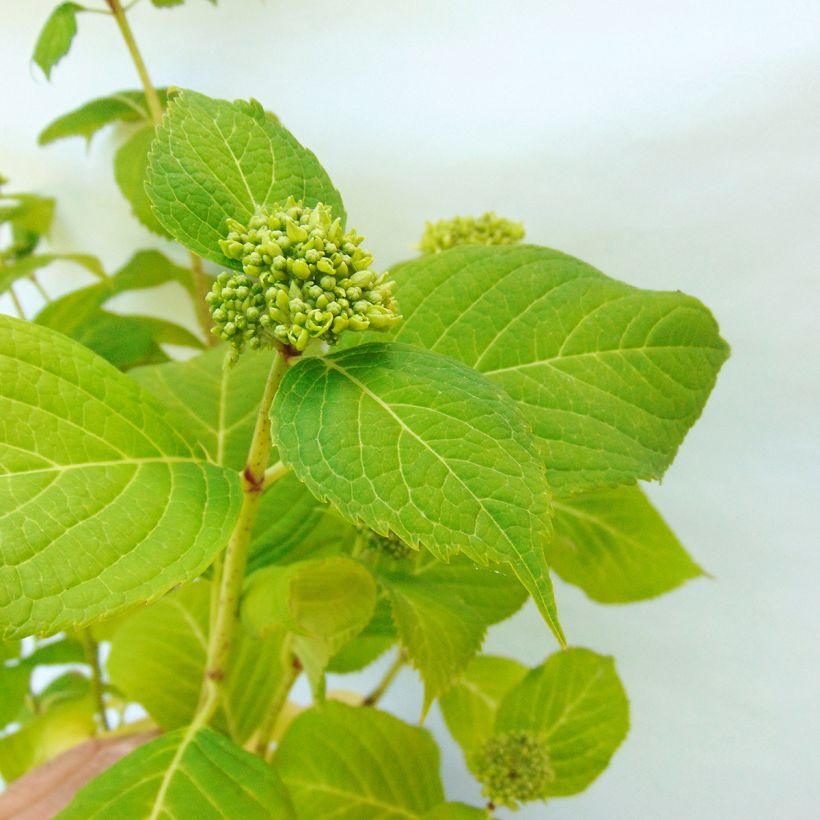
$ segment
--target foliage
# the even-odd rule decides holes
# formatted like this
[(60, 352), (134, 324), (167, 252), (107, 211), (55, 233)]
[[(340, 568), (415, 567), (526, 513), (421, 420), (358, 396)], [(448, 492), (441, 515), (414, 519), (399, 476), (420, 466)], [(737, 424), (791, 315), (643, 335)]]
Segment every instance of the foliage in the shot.
[[(628, 733), (630, 707), (612, 659), (570, 644), (559, 619), (550, 570), (604, 604), (653, 598), (703, 574), (637, 483), (661, 478), (706, 401), (729, 350), (707, 308), (691, 296), (632, 288), (561, 252), (523, 243), (523, 226), (492, 214), (427, 223), (419, 256), (378, 273), (359, 233), (348, 227), (341, 196), (314, 154), (256, 100), (222, 101), (191, 91), (153, 88), (120, 1), (106, 2), (134, 60), (143, 88), (114, 92), (56, 118), (39, 136), (41, 145), (114, 127), (123, 139), (114, 156), (114, 176), (134, 215), (166, 249), (138, 250), (112, 275), (91, 255), (45, 250), (56, 203), (42, 194), (4, 193), (0, 199), (0, 290), (11, 295), (21, 317), (0, 316), (0, 774), (9, 781), (94, 735), (163, 732), (81, 788), (60, 817), (121, 816), (479, 818), (504, 805), (576, 795), (596, 780)], [(433, 735), (378, 709), (380, 697), (406, 664), (422, 679), (424, 715), (436, 701), (475, 778), (475, 806), (447, 801)], [(531, 669), (514, 659), (480, 655), (487, 628), (511, 616), (531, 599), (561, 648)], [(113, 313), (110, 299), (162, 285), (189, 296), (200, 326), (193, 331), (158, 317)], [(72, 46), (80, 5), (63, 2), (47, 20), (32, 57), (47, 77)], [(329, 689), (327, 676), (364, 670), (392, 650), (385, 677), (369, 695)], [(37, 276), (44, 268), (67, 262), (83, 268), (93, 281), (53, 300)], [(16, 288), (36, 287), (46, 304), (27, 321)], [(288, 699), (302, 673), (310, 683), (314, 702), (304, 709)], [(197, 355), (172, 361), (168, 345), (190, 347)], [(152, 0), (157, 8), (180, 6), (183, 0)], [(133, 703), (148, 716), (133, 721)]]

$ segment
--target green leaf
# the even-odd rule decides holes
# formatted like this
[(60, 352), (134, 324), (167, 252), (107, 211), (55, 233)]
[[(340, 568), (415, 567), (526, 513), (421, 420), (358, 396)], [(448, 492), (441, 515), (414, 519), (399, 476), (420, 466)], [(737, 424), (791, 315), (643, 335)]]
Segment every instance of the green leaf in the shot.
[(191, 91), (183, 91), (172, 99), (149, 158), (148, 193), (158, 220), (171, 235), (190, 250), (223, 266), (237, 268), (240, 264), (223, 256), (218, 241), (225, 238), (227, 217), (246, 222), (260, 207), (283, 201), (291, 194), (311, 206), (320, 201), (333, 207), (335, 215), (345, 218), (341, 197), (314, 155), (300, 144), (285, 128), (267, 114), (258, 102), (216, 100)]
[[(105, 97), (93, 100), (53, 121), (39, 134), (38, 141), (39, 145), (45, 145), (61, 139), (79, 136), (90, 142), (93, 136), (105, 126), (119, 122), (152, 121), (143, 91), (120, 91)], [(164, 107), (167, 103), (167, 89), (156, 89), (161, 103)]]
[(374, 661), (396, 642), (397, 634), (392, 615), (392, 607), (388, 598), (383, 595), (377, 599), (374, 615), (362, 632), (345, 645), (330, 661), (326, 671), (345, 674), (361, 670)]
[(481, 655), (475, 658), (466, 669), (459, 682), (441, 697), (439, 704), (448, 729), (463, 750), (468, 764), (472, 762), (472, 755), (493, 732), (498, 706), (503, 696), (527, 674), (528, 670), (523, 664), (508, 658)]
[(82, 644), (77, 638), (62, 638), (62, 639), (38, 646), (32, 653), (21, 659), (21, 663), (30, 669), (39, 665), (65, 664), (72, 663), (86, 663), (86, 655)]
[(395, 269), (396, 293), (404, 318), (392, 338), (456, 358), (486, 375), (515, 399), (536, 437), (553, 490), (560, 494), (660, 477), (671, 462), (685, 434), (699, 416), (729, 351), (711, 314), (699, 301), (681, 293), (642, 290), (608, 278), (587, 264), (553, 250), (529, 246), (508, 247), (460, 247), (404, 264)]
[(509, 564), (534, 598), (548, 624), (562, 642), (544, 551), (550, 536), (548, 486), (527, 429), (511, 400), (479, 374), (452, 360), (404, 345), (371, 343), (329, 356), (302, 360), (286, 374), (272, 408), (273, 434), (281, 455), (317, 497), (327, 499), (351, 520), (359, 519), (381, 534), (392, 531), (411, 546), (423, 545), (442, 561), (459, 551), (482, 565), (491, 561)]
[(5, 291), (18, 280), (32, 274), (37, 270), (47, 266), (56, 261), (68, 261), (83, 267), (101, 278), (105, 275), (100, 263), (96, 257), (85, 254), (38, 254), (26, 256), (10, 263), (0, 258), (0, 294)]
[(300, 660), (316, 692), (321, 695), (323, 691), (323, 675), (330, 659), (340, 648), (363, 630), (373, 615), (376, 602), (376, 587), (372, 576), (359, 563), (341, 556), (300, 562), (283, 567), (271, 566), (250, 575), (241, 605), (241, 620), (255, 633), (263, 636), (273, 629), (284, 628), (292, 634), (293, 651)]
[(19, 658), (22, 646), (21, 641), (17, 640), (11, 641), (0, 641), (0, 661), (4, 662), (8, 660), (14, 660)]
[(17, 194), (4, 194), (1, 198), (13, 200), (16, 204), (0, 207), (0, 222), (11, 222), (14, 227), (40, 235), (48, 233), (52, 225), (56, 203), (53, 198), (27, 193), (19, 193)]
[[(149, 608), (135, 612), (113, 635), (107, 667), (112, 683), (129, 699), (142, 705), (159, 726), (166, 730), (172, 730), (191, 723), (198, 705), (206, 662), (209, 627), (209, 609), (212, 587), (208, 581), (198, 581), (164, 597)], [(240, 628), (235, 636), (229, 671), (215, 725), (243, 746), (258, 728), (285, 672), (284, 632), (276, 631), (263, 639), (250, 636)]]
[(488, 627), (510, 616), (522, 606), (527, 597), (526, 592), (514, 577), (492, 570), (479, 567), (467, 559), (457, 557), (446, 565), (427, 555), (422, 555), (419, 562), (409, 571), (401, 572), (403, 561), (392, 572), (380, 572), (378, 576), (390, 594), (394, 617), (401, 640), (414, 666), (418, 669), (425, 684), (424, 713), (433, 701), (450, 687), (481, 647)]
[(200, 459), (174, 424), (174, 420), (150, 394), (82, 346), (44, 327), (0, 316), (0, 499), (0, 517), (3, 521), (4, 562), (0, 569), (0, 634), (6, 637), (55, 632), (119, 613), (136, 602), (153, 600), (175, 585), (201, 573), (225, 543), (239, 509), (241, 492), (237, 475)]
[(388, 714), (372, 708), (357, 708), (329, 702), (320, 707), (308, 710), (297, 718), (284, 736), (275, 755), (274, 764), (291, 794), (298, 816), (306, 818), (334, 817), (338, 820), (362, 820), (378, 817), (384, 820), (419, 818), (445, 800), (439, 774), (439, 753), (434, 741), (425, 730), (408, 725)]
[(287, 793), (276, 773), (260, 759), (245, 751), (209, 728), (193, 729), (189, 727), (161, 737), (138, 748), (86, 785), (57, 817), (61, 820), (89, 820), (93, 818), (152, 818), (165, 817), (216, 818), (237, 817), (267, 820), (272, 817), (293, 820), (296, 816)]
[(553, 655), (542, 665), (530, 671), (522, 681), (506, 693), (498, 709), (494, 733), (528, 730), (540, 735), (547, 746), (555, 778), (549, 786), (549, 796), (568, 796), (582, 791), (603, 772), (612, 756), (625, 737), (629, 727), (629, 707), (626, 695), (616, 672), (613, 659), (601, 656), (587, 649), (572, 648)]
[(51, 14), (43, 27), (36, 43), (32, 59), (41, 68), (48, 80), (53, 68), (69, 51), (77, 31), (76, 14), (85, 10), (79, 4), (72, 2), (63, 2)]
[(430, 811), (423, 815), (423, 820), (488, 820), (488, 815), (487, 810), (467, 805), (463, 803), (449, 802), (440, 804)]
[(701, 576), (704, 572), (694, 562), (639, 487), (631, 486), (590, 492), (554, 501), (555, 516), (554, 521), (555, 535), (548, 549), (548, 557), (551, 565), (566, 581), (582, 588), (591, 599), (605, 603), (619, 603), (642, 600), (656, 596), (675, 588), (687, 580)]
[(193, 288), (190, 270), (177, 266), (158, 251), (139, 251), (116, 274), (96, 284), (76, 290), (46, 305), (34, 319), (36, 323), (56, 330), (76, 340), (121, 369), (168, 360), (167, 356), (160, 347), (162, 343), (201, 348), (202, 342), (187, 330), (171, 322), (151, 317), (123, 316), (102, 310), (102, 306), (115, 296), (129, 291), (153, 287), (171, 281), (178, 282), (189, 291)]
[(134, 215), (145, 227), (161, 236), (168, 235), (154, 214), (145, 187), (149, 149), (154, 139), (155, 129), (154, 125), (149, 125), (135, 132), (117, 151), (114, 160), (115, 179), (121, 191), (130, 204)]
[(16, 719), (19, 712), (23, 709), (29, 690), (29, 683), (31, 671), (27, 666), (18, 665), (14, 666), (0, 666), (0, 729)]
[(272, 351), (252, 351), (245, 355), (233, 366), (225, 368), (226, 346), (218, 347), (183, 362), (176, 362), (135, 369), (128, 374), (170, 409), (175, 417), (207, 454), (210, 461), (237, 470), (243, 469), (265, 383), (275, 355)]

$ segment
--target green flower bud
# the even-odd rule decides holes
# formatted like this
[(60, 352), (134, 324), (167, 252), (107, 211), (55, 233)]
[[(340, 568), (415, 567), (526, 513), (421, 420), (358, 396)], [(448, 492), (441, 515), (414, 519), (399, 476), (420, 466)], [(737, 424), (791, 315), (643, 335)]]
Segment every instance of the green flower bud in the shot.
[(524, 238), (524, 229), (522, 224), (498, 217), (493, 212), (488, 212), (479, 217), (458, 217), (448, 220), (441, 220), (435, 223), (427, 222), (419, 247), (422, 253), (429, 254), (437, 253), (459, 245), (508, 245), (517, 243)]
[(476, 754), (474, 760), (474, 769), (483, 785), (483, 794), (497, 804), (517, 810), (519, 801), (524, 802), (547, 799), (549, 788), (555, 777), (546, 743), (538, 734), (526, 731), (515, 731), (491, 736)]
[(379, 534), (369, 528), (359, 527), (359, 530), (363, 537), (367, 548), (383, 554), (392, 559), (397, 560), (402, 560), (412, 555), (417, 554), (415, 550), (403, 541), (391, 531), (385, 536)]

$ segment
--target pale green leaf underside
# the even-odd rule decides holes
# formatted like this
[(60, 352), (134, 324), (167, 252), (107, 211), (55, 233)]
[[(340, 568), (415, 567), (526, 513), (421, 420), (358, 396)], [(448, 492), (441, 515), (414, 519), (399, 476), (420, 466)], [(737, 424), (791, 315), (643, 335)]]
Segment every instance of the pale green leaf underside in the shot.
[(374, 709), (356, 708), (330, 702), (300, 715), (287, 731), (276, 753), (274, 764), (290, 792), (299, 818), (332, 818), (336, 820), (403, 820), (420, 817), (445, 800), (439, 776), (439, 753), (434, 741), (425, 730), (408, 725), (388, 714)]
[(210, 461), (240, 471), (244, 465), (265, 383), (274, 355), (271, 351), (256, 351), (247, 353), (233, 366), (225, 367), (227, 346), (220, 346), (183, 362), (176, 362), (135, 369), (129, 374), (171, 410), (178, 424), (201, 446)]
[(701, 576), (703, 572), (687, 553), (674, 534), (638, 486), (628, 486), (584, 493), (554, 500), (554, 537), (547, 550), (550, 564), (563, 579), (582, 588), (590, 598), (605, 603), (622, 603), (650, 598), (671, 590), (688, 580)]
[(391, 530), (409, 545), (424, 545), (441, 560), (460, 551), (481, 565), (491, 561), (509, 564), (533, 597), (553, 630), (561, 638), (544, 551), (550, 535), (548, 490), (543, 470), (514, 404), (481, 375), (453, 360), (404, 345), (370, 343), (323, 358), (304, 359), (286, 374), (272, 409), (274, 438), (284, 459), (317, 497), (327, 499), (347, 517), (361, 520), (383, 535)]
[(140, 223), (153, 232), (163, 236), (168, 235), (153, 212), (145, 187), (148, 158), (148, 152), (154, 138), (155, 129), (153, 125), (148, 125), (133, 134), (117, 151), (114, 160), (115, 179), (123, 195), (130, 203), (133, 214)]
[(553, 655), (542, 665), (530, 671), (523, 680), (506, 693), (497, 711), (495, 733), (524, 730), (540, 734), (547, 746), (555, 778), (549, 789), (549, 796), (568, 796), (582, 791), (605, 769), (617, 748), (626, 736), (629, 726), (629, 705), (612, 658), (601, 656), (587, 649), (573, 648)]
[(93, 818), (213, 818), (239, 817), (243, 818), (295, 820), (296, 816), (286, 791), (275, 771), (257, 757), (243, 750), (211, 729), (203, 728), (190, 735), (184, 728), (159, 738), (135, 750), (84, 787), (64, 811), (56, 816), (62, 820), (89, 820)]
[(459, 359), (488, 376), (516, 400), (535, 435), (547, 467), (550, 486), (560, 494), (660, 477), (670, 464), (684, 436), (700, 414), (729, 350), (710, 312), (699, 301), (682, 293), (641, 290), (607, 277), (589, 265), (556, 251), (532, 246), (509, 247), (460, 247), (400, 265), (394, 272), (397, 296), (404, 318), (393, 338)]
[(402, 572), (400, 567), (388, 572), (380, 572), (379, 578), (390, 594), (395, 622), (402, 642), (425, 683), (425, 712), (431, 703), (451, 686), (481, 647), (488, 627), (510, 616), (522, 606), (527, 597), (526, 592), (515, 578), (488, 568), (483, 568), (460, 556), (445, 564), (424, 553), (411, 571)]
[(226, 540), (238, 511), (240, 496), (238, 476), (199, 458), (185, 438), (175, 430), (172, 417), (138, 385), (82, 346), (53, 331), (7, 317), (0, 317), (0, 524), (4, 549), (0, 569), (0, 619), (5, 637), (54, 632), (114, 614), (137, 602), (155, 598), (171, 587), (202, 572)]
[(523, 664), (508, 658), (482, 655), (475, 658), (466, 669), (458, 683), (442, 696), (439, 703), (448, 729), (463, 750), (469, 766), (474, 751), (492, 734), (498, 706), (504, 695), (527, 675), (528, 669)]
[[(210, 582), (198, 581), (165, 596), (148, 608), (138, 610), (125, 620), (113, 636), (107, 666), (111, 681), (129, 699), (142, 705), (159, 726), (166, 730), (176, 729), (191, 722), (197, 708), (205, 668), (209, 630)], [(235, 637), (230, 668), (215, 725), (239, 744), (245, 744), (261, 723), (276, 689), (284, 674), (284, 634), (280, 631), (262, 639), (249, 635), (240, 627)]]
[(261, 206), (269, 206), (292, 195), (310, 205), (320, 201), (332, 206), (335, 215), (345, 218), (340, 196), (313, 153), (301, 145), (290, 132), (272, 119), (257, 102), (215, 100), (191, 91), (182, 91), (172, 99), (149, 157), (148, 193), (159, 221), (170, 234), (190, 250), (223, 266), (237, 267), (238, 263), (223, 256), (217, 243), (227, 235), (226, 221), (229, 217), (245, 223)]

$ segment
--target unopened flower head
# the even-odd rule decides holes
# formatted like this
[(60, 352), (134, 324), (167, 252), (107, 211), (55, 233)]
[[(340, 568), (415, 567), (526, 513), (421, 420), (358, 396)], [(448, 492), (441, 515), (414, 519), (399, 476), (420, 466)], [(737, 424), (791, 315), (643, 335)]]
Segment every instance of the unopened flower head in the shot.
[(498, 217), (493, 212), (488, 212), (479, 217), (456, 217), (452, 219), (435, 222), (427, 222), (420, 244), (421, 251), (426, 254), (434, 254), (459, 245), (508, 245), (517, 243), (524, 238), (523, 223), (516, 223), (504, 218)]
[(407, 544), (391, 531), (388, 535), (384, 536), (367, 527), (361, 527), (361, 533), (367, 547), (388, 557), (395, 560), (402, 560), (417, 552)]
[(547, 798), (554, 775), (547, 746), (537, 734), (525, 731), (514, 731), (491, 736), (477, 754), (474, 760), (478, 778), (483, 784), (483, 794), (497, 804), (517, 809), (519, 803)]
[[(298, 351), (303, 351), (311, 340), (320, 339), (331, 345), (337, 343), (344, 331), (385, 330), (392, 328), (401, 318), (392, 293), (393, 282), (387, 281), (388, 274), (371, 271), (373, 256), (361, 246), (362, 238), (353, 230), (344, 232), (339, 218), (333, 218), (330, 207), (322, 204), (309, 207), (291, 197), (285, 203), (260, 212), (245, 225), (228, 219), (228, 237), (219, 244), (225, 256), (241, 262), (245, 278), (257, 286), (253, 293), (263, 297), (265, 320), (259, 319), (254, 327), (260, 342), (275, 340)], [(210, 302), (216, 325), (213, 332), (231, 341), (236, 333), (226, 337), (227, 327), (221, 327), (213, 309), (219, 299)], [(242, 340), (249, 346), (251, 337)]]

